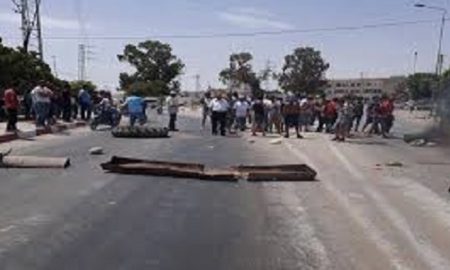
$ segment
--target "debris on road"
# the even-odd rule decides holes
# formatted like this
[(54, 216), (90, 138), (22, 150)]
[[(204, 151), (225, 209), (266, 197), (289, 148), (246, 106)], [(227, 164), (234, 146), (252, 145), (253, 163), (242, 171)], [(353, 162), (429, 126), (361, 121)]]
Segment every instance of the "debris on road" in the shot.
[(248, 140), (247, 138), (247, 142), (251, 143), (251, 144), (255, 143), (255, 139), (249, 138)]
[(272, 139), (270, 142), (270, 144), (275, 145), (277, 145), (282, 144), (283, 140), (280, 138), (276, 139)]
[(403, 163), (396, 161), (392, 162), (389, 162), (385, 164), (387, 167), (402, 167), (404, 166)]
[(140, 126), (131, 127), (129, 126), (121, 126), (113, 129), (111, 132), (114, 137), (121, 138), (168, 138), (169, 136), (169, 129), (164, 127), (164, 128), (160, 127)]
[(239, 173), (250, 182), (269, 181), (316, 181), (317, 172), (308, 166), (304, 164), (295, 164), (293, 165), (283, 165), (261, 166), (241, 166), (233, 167), (231, 168)]
[(25, 156), (3, 156), (0, 161), (0, 167), (5, 168), (59, 168), (64, 169), (70, 166), (70, 158), (53, 158), (47, 157)]
[(0, 152), (0, 168), (60, 168), (64, 169), (70, 166), (70, 158), (39, 157), (35, 156), (11, 156), (12, 149), (8, 149), (8, 150), (4, 152)]
[(427, 145), (427, 141), (423, 139), (417, 139), (412, 141), (411, 141), (408, 143), (412, 146), (418, 147), (425, 146)]
[(104, 151), (102, 147), (93, 147), (89, 149), (89, 154), (94, 155), (103, 155), (104, 153)]
[(110, 162), (100, 164), (104, 170), (115, 173), (160, 176), (183, 178), (190, 178), (203, 180), (236, 182), (240, 179), (246, 179), (253, 182), (262, 181), (314, 181), (317, 174), (313, 169), (308, 166), (303, 164), (289, 165), (261, 166), (240, 166), (223, 169), (208, 169), (202, 164), (173, 162), (146, 160), (134, 159), (119, 157), (113, 157)]

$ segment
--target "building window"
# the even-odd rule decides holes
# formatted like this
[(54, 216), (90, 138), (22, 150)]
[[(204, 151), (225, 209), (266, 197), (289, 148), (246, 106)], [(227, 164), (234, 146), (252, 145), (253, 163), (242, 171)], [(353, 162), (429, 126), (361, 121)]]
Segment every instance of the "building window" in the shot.
[(351, 87), (355, 87), (355, 83), (351, 83)]
[(365, 85), (369, 86), (372, 86), (372, 83), (369, 82)]
[(361, 87), (361, 83), (357, 83), (357, 87)]
[(341, 83), (336, 83), (336, 87), (341, 87)]

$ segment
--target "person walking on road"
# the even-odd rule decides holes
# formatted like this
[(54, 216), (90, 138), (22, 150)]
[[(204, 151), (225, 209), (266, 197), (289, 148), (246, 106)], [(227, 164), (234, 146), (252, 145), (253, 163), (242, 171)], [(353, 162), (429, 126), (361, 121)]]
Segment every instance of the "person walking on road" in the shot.
[(49, 115), (51, 103), (51, 99), (50, 98), (52, 94), (51, 90), (46, 87), (44, 82), (41, 81), (31, 92), (32, 99), (33, 103), (33, 109), (35, 113), (36, 117), (36, 127), (45, 127), (49, 120)]
[(168, 97), (166, 102), (168, 107), (168, 111), (170, 119), (169, 120), (169, 130), (172, 131), (178, 131), (178, 129), (176, 127), (177, 116), (180, 105), (179, 101), (177, 97), (177, 93), (175, 91), (171, 91), (170, 94), (170, 96)]
[(212, 112), (211, 120), (212, 122), (212, 134), (217, 136), (218, 132), (217, 130), (219, 125), (220, 125), (220, 132), (221, 136), (225, 136), (226, 134), (226, 118), (229, 107), (229, 104), (227, 100), (220, 94), (218, 94), (218, 96), (212, 100), (210, 104), (210, 108)]
[(129, 115), (130, 120), (129, 124), (132, 128), (135, 124), (138, 120), (141, 124), (145, 118), (144, 111), (145, 106), (144, 105), (144, 101), (141, 97), (136, 94), (138, 93), (133, 93), (128, 97), (127, 97), (125, 101), (122, 105), (121, 107), (126, 107)]
[(206, 123), (208, 117), (211, 118), (211, 112), (209, 106), (209, 105), (211, 101), (211, 96), (210, 92), (206, 92), (200, 102), (201, 102), (202, 108), (202, 127), (204, 130)]
[(7, 124), (6, 131), (9, 132), (16, 132), (17, 130), (17, 117), (19, 106), (19, 101), (16, 93), (14, 89), (12, 88), (8, 88), (4, 93), (4, 106), (6, 111), (7, 117)]
[(352, 119), (353, 119), (353, 109), (351, 105), (350, 101), (344, 99), (340, 99), (338, 103), (338, 117), (335, 124), (335, 137), (332, 139), (335, 141), (344, 142), (348, 136)]
[(250, 106), (246, 100), (244, 96), (240, 96), (238, 101), (235, 102), (234, 107), (236, 119), (236, 128), (242, 132), (246, 130), (246, 122), (249, 112)]
[(92, 98), (89, 92), (83, 87), (84, 88), (80, 89), (78, 96), (78, 101), (80, 109), (81, 119), (84, 120), (90, 120), (91, 116), (92, 100)]

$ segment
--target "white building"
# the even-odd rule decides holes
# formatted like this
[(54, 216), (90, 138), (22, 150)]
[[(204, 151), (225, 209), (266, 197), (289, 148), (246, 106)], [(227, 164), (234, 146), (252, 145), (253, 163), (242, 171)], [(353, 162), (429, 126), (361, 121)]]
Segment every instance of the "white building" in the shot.
[(391, 95), (395, 93), (396, 91), (406, 79), (405, 77), (401, 76), (395, 76), (397, 77), (381, 78), (370, 78), (348, 79), (329, 79), (325, 91), (325, 92), (328, 97), (341, 97), (346, 95), (350, 95), (361, 96), (365, 98), (370, 98), (374, 96), (379, 96), (383, 94)]

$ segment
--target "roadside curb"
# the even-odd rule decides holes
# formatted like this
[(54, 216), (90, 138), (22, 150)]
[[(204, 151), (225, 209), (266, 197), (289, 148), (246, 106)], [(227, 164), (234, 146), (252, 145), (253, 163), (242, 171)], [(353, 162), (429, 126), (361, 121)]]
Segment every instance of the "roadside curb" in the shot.
[(88, 124), (85, 122), (75, 122), (73, 123), (61, 124), (57, 124), (53, 126), (45, 128), (37, 128), (36, 130), (28, 131), (17, 133), (9, 133), (0, 135), (0, 144), (20, 139), (30, 139), (39, 136), (50, 134), (59, 133), (68, 130), (86, 126)]

